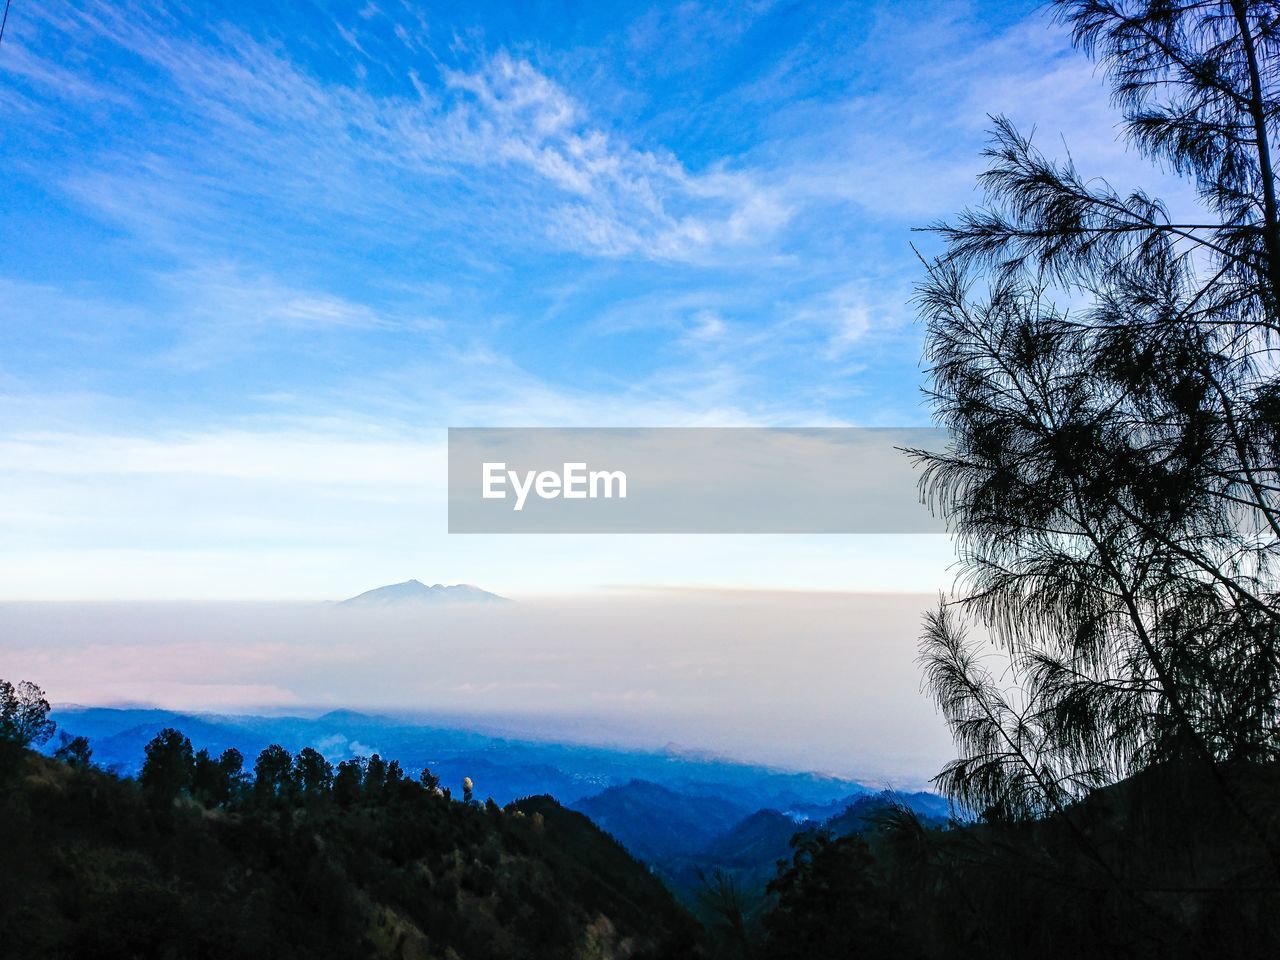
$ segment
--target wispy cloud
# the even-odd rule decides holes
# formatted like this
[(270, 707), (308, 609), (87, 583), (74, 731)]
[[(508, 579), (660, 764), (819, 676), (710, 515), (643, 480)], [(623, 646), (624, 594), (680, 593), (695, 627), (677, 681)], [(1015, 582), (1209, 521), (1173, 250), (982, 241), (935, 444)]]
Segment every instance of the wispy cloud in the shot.
[[(315, 203), (394, 218), (399, 230), (426, 230), (439, 211), (424, 209), (413, 195), (458, 188), (486, 197), (463, 218), (490, 232), (530, 236), (593, 255), (692, 260), (726, 247), (756, 244), (787, 221), (788, 211), (766, 185), (722, 162), (695, 173), (666, 149), (640, 147), (593, 123), (586, 110), (567, 90), (528, 61), (503, 50), (455, 50), (460, 66), (407, 67), (394, 90), (374, 92), (358, 83), (321, 80), (282, 52), (230, 27), (217, 28), (213, 42), (173, 34), (170, 16), (130, 4), (96, 4), (46, 17), (45, 54), (24, 45), (17, 60), (23, 81), (55, 96), (110, 98), (161, 125), (144, 144), (117, 143), (107, 165), (79, 178), (78, 192), (111, 215), (141, 223), (165, 213), (206, 221), (224, 212), (227, 193), (254, 194), (294, 210)], [(136, 79), (68, 72), (51, 63), (56, 35), (134, 56), (161, 75), (135, 91)], [(476, 175), (483, 170), (502, 171), (500, 180)], [(146, 181), (146, 192), (129, 188)]]

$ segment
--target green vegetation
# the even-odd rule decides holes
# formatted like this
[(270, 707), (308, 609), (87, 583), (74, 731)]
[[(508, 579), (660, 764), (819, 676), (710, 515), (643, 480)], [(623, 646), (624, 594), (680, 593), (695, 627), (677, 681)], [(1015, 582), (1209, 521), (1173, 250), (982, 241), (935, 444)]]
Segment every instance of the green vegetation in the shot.
[(145, 765), (136, 782), (91, 767), (87, 744), (67, 743), (60, 759), (43, 758), (26, 748), (53, 733), (39, 688), (1, 686), (6, 752), (0, 774), (0, 939), (5, 957), (130, 958), (396, 957), (447, 958), (696, 957), (698, 929), (656, 878), (588, 820), (543, 796), (507, 805), (452, 800), (426, 770), (415, 780), (378, 756), (332, 766), (313, 749), (293, 757), (276, 745), (261, 752), (249, 777), (234, 749), (214, 759), (176, 730), (164, 730), (148, 745)]
[(33, 683), (24, 681), (15, 686), (9, 681), (0, 679), (0, 770), (12, 766), (28, 748), (46, 743), (54, 733), (55, 725), (49, 718), (50, 706), (42, 690)]

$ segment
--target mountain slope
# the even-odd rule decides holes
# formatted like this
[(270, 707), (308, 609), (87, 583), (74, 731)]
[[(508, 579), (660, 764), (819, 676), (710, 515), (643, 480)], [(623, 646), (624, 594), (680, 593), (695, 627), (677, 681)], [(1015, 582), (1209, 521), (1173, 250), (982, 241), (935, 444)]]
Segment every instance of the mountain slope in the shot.
[(775, 861), (789, 857), (791, 838), (805, 828), (790, 817), (775, 810), (760, 810), (737, 823), (726, 832), (714, 838), (700, 853), (698, 859), (705, 863), (734, 868), (763, 866), (771, 871)]
[(601, 793), (578, 801), (571, 805), (613, 836), (637, 857), (651, 864), (700, 850), (716, 836), (725, 831), (750, 811), (724, 798), (681, 794), (655, 783), (634, 779), (630, 783), (609, 788)]

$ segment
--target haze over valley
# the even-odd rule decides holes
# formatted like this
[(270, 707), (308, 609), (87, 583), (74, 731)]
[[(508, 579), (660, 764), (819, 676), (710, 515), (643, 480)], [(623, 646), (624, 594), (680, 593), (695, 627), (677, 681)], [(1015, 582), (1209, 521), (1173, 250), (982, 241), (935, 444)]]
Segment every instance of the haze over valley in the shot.
[(579, 598), (516, 598), (518, 602), (352, 605), (280, 603), (10, 603), (0, 606), (0, 657), (9, 676), (36, 677), (60, 704), (135, 706), (224, 713), (320, 713), (339, 708), (422, 718), (529, 739), (709, 752), (793, 770), (824, 771), (880, 785), (920, 786), (945, 761), (949, 745), (944, 726), (923, 696), (910, 654), (919, 617), (932, 600), (924, 595), (742, 591), (612, 591)]

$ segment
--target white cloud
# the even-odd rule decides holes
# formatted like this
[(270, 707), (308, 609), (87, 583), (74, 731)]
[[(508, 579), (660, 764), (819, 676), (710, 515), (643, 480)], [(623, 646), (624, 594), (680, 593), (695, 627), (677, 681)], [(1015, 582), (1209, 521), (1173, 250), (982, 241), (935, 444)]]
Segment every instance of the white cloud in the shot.
[(711, 310), (700, 310), (691, 317), (681, 342), (688, 344), (696, 345), (719, 340), (727, 334), (728, 327), (724, 320), (715, 312)]
[[(217, 46), (167, 34), (165, 18), (136, 9), (98, 3), (55, 27), (107, 41), (164, 72), (167, 82), (134, 91), (139, 108), (153, 117), (176, 109), (182, 121), (139, 150), (122, 147), (106, 168), (82, 174), (75, 182), (81, 195), (136, 226), (157, 228), (150, 218), (174, 215), (214, 219), (231, 191), (298, 206), (317, 202), (394, 218), (400, 230), (426, 230), (441, 210), (424, 208), (415, 197), (434, 183), (461, 181), (490, 200), (473, 211), (499, 210), (499, 221), (481, 225), (496, 233), (524, 232), (588, 254), (695, 261), (722, 248), (757, 244), (787, 222), (786, 206), (750, 174), (718, 165), (704, 172), (691, 171), (671, 151), (632, 144), (592, 122), (584, 107), (556, 81), (529, 62), (503, 50), (467, 52), (460, 67), (440, 67), (438, 85), (429, 85), (415, 68), (400, 77), (413, 93), (375, 93), (360, 85), (318, 80), (278, 51), (227, 28)], [(117, 92), (106, 77), (64, 75), (26, 49), (21, 58), (25, 79), (60, 95)], [(146, 192), (129, 188), (139, 178), (149, 183)], [(502, 171), (498, 177), (476, 177), (483, 170)]]

